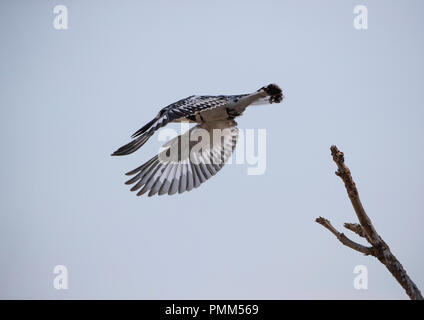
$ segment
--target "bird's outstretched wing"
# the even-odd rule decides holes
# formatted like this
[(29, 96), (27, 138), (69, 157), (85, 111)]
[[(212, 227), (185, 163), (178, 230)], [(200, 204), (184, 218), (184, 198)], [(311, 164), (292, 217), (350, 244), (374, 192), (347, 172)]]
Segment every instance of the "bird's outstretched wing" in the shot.
[(156, 131), (170, 122), (178, 119), (193, 116), (200, 112), (219, 107), (227, 107), (232, 101), (232, 99), (237, 99), (237, 97), (242, 97), (248, 95), (241, 95), (237, 96), (190, 96), (186, 98), (169, 105), (161, 110), (156, 117), (132, 135), (133, 141), (121, 147), (111, 155), (115, 156), (122, 155), (127, 155), (134, 152), (144, 144)]
[(134, 175), (126, 184), (134, 184), (130, 191), (138, 191), (137, 195), (139, 196), (149, 191), (148, 196), (180, 193), (191, 190), (197, 187), (219, 171), (228, 160), (236, 146), (238, 135), (238, 130), (234, 123), (224, 122), (216, 123), (215, 129), (209, 128), (204, 128), (198, 125), (189, 130), (184, 134), (177, 137), (165, 144), (165, 149), (157, 155), (139, 167), (125, 174), (128, 175)]

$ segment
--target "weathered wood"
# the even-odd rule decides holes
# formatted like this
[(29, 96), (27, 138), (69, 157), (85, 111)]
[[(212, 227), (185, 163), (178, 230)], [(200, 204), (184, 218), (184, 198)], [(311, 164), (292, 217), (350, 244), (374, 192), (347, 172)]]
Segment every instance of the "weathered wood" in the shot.
[(366, 255), (371, 255), (375, 257), (386, 266), (386, 267), (404, 289), (411, 300), (423, 300), (423, 296), (418, 288), (408, 275), (402, 265), (392, 253), (388, 245), (383, 240), (377, 232), (374, 227), (371, 220), (366, 213), (360, 200), (358, 191), (349, 169), (344, 162), (344, 154), (335, 146), (331, 146), (331, 153), (334, 161), (338, 168), (335, 174), (342, 179), (345, 185), (348, 195), (360, 224), (352, 223), (345, 223), (344, 226), (367, 240), (371, 246), (367, 247), (353, 241), (348, 238), (342, 233), (336, 230), (327, 219), (320, 217), (315, 220), (320, 224), (334, 234), (341, 243), (350, 248)]

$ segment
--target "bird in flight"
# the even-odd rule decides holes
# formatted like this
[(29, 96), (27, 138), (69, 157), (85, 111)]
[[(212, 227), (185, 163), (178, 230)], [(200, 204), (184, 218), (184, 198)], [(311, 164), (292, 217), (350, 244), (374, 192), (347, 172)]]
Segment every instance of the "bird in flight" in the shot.
[(137, 191), (137, 197), (149, 192), (147, 196), (181, 193), (192, 190), (218, 172), (229, 158), (236, 146), (238, 134), (237, 123), (233, 120), (240, 116), (249, 105), (271, 103), (280, 103), (284, 97), (280, 88), (273, 83), (250, 94), (210, 96), (203, 96), (193, 95), (169, 105), (160, 110), (156, 117), (132, 135), (133, 140), (115, 151), (111, 156), (121, 156), (131, 154), (144, 145), (149, 138), (159, 129), (171, 122), (188, 122), (198, 124), (185, 133), (169, 141), (163, 146), (164, 150), (142, 165), (125, 174), (133, 177), (125, 183), (132, 186), (131, 191)]

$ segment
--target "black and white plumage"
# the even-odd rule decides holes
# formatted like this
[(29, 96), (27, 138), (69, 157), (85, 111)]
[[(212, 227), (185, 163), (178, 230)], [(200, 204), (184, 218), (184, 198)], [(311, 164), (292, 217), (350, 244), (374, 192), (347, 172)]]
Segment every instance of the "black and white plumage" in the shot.
[[(233, 120), (242, 114), (246, 107), (252, 104), (275, 103), (281, 102), (283, 98), (282, 90), (275, 84), (271, 84), (250, 94), (210, 96), (190, 96), (167, 106), (159, 111), (156, 117), (132, 135), (133, 140), (115, 151), (111, 156), (119, 156), (131, 154), (138, 149), (159, 129), (171, 122), (190, 122), (198, 124), (185, 133), (167, 142), (164, 146), (164, 150), (141, 166), (125, 174), (134, 176), (125, 184), (134, 184), (130, 191), (136, 191), (139, 196), (149, 191), (148, 196), (180, 193), (192, 190), (218, 172), (229, 158), (236, 146), (238, 134), (237, 123)], [(214, 132), (220, 129), (221, 135), (217, 137)], [(192, 139), (200, 135), (201, 139)]]

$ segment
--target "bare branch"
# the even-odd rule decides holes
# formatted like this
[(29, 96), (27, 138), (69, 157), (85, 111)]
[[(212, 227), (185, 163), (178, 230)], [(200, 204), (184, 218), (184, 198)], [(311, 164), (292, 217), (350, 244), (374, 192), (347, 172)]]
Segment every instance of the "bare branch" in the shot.
[(356, 223), (345, 223), (344, 226), (347, 230), (348, 229), (352, 231), (361, 237), (365, 238), (365, 233), (361, 225)]
[(372, 249), (371, 247), (367, 247), (357, 243), (351, 240), (346, 236), (335, 229), (328, 220), (322, 217), (316, 218), (316, 222), (320, 224), (326, 228), (335, 235), (340, 242), (346, 246), (351, 248), (352, 249), (362, 253), (366, 255), (371, 255), (373, 254)]
[(355, 242), (347, 238), (344, 234), (339, 232), (333, 227), (329, 221), (321, 217), (316, 219), (316, 222), (322, 225), (334, 234), (339, 240), (343, 244), (355, 250), (368, 255), (373, 255), (386, 267), (405, 290), (408, 296), (413, 300), (424, 300), (420, 291), (413, 281), (409, 277), (401, 264), (391, 252), (389, 247), (383, 240), (377, 232), (365, 211), (360, 200), (358, 191), (349, 169), (344, 162), (344, 154), (335, 146), (331, 146), (331, 153), (338, 168), (336, 175), (340, 177), (344, 183), (350, 200), (360, 223), (361, 224), (349, 223), (343, 225), (348, 229), (365, 238), (371, 245), (371, 247), (366, 247)]
[(339, 151), (337, 147), (333, 145), (330, 149), (333, 159), (336, 164), (338, 168), (336, 175), (340, 177), (343, 181), (345, 185), (347, 192), (357, 216), (360, 223), (365, 233), (365, 237), (371, 245), (377, 246), (381, 246), (380, 240), (371, 221), (365, 212), (365, 211), (360, 200), (358, 191), (352, 177), (349, 169), (344, 163), (344, 156), (343, 152)]

